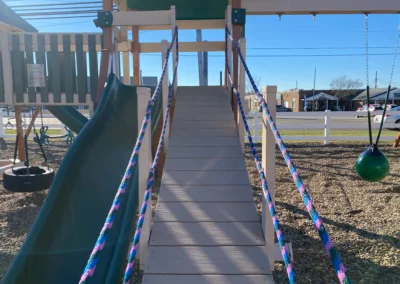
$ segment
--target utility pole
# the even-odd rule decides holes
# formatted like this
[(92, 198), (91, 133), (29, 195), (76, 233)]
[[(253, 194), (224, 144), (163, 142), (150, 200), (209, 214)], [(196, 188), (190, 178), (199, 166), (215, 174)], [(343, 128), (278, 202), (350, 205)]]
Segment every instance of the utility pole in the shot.
[(376, 71), (375, 84), (375, 89), (379, 88), (378, 87), (378, 71)]
[[(204, 86), (204, 79), (203, 62), (203, 52), (198, 52), (198, 61), (199, 79), (199, 84), (200, 86)], [(202, 31), (199, 29), (197, 29), (196, 32), (196, 42), (202, 42)]]
[(314, 82), (313, 95), (312, 110), (313, 112), (315, 108), (314, 106), (315, 104), (314, 100), (315, 92), (316, 78), (316, 68), (315, 66), (314, 78)]

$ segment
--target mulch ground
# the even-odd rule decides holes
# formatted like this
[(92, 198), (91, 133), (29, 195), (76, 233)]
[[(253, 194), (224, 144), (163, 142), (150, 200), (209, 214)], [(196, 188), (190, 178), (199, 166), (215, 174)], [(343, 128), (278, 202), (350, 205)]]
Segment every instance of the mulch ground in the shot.
[[(288, 149), (311, 196), (333, 242), (336, 246), (350, 277), (354, 283), (400, 283), (400, 149), (393, 149), (389, 145), (380, 147), (392, 163), (390, 174), (382, 183), (368, 183), (358, 178), (354, 171), (354, 163), (359, 155), (365, 148), (365, 144), (333, 144), (325, 147), (319, 143), (287, 143)], [(276, 209), (286, 240), (292, 242), (294, 253), (294, 265), (298, 283), (339, 283), (334, 273), (318, 235), (313, 227), (307, 212), (280, 153), (277, 150), (276, 183)], [(36, 193), (12, 193), (5, 191), (0, 180), (0, 280), (26, 237), (46, 196), (47, 191)], [(261, 186), (251, 153), (247, 146), (246, 161), (257, 207), (260, 213), (262, 196)], [(65, 143), (61, 142), (55, 147), (46, 146), (50, 166), (57, 169), (67, 149)], [(12, 142), (0, 141), (1, 158), (12, 158), (14, 149)], [(39, 147), (33, 143), (29, 145), (32, 163), (42, 164)], [(277, 263), (274, 278), (277, 283), (288, 283), (282, 264)], [(153, 198), (157, 198), (159, 183), (156, 183)], [(256, 145), (259, 151), (261, 145)], [(141, 275), (137, 270), (136, 275)]]

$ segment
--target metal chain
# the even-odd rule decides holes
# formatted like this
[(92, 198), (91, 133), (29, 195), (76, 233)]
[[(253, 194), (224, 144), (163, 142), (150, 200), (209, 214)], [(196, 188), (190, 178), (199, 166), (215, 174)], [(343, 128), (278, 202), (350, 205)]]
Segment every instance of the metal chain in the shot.
[(397, 38), (394, 52), (394, 56), (392, 66), (390, 78), (389, 83), (390, 86), (392, 83), (393, 78), (394, 74), (395, 67), (396, 61), (398, 50), (400, 39), (400, 26), (399, 24)]
[(368, 17), (368, 13), (365, 13), (365, 33), (366, 51), (366, 85), (369, 86), (369, 44), (369, 26)]

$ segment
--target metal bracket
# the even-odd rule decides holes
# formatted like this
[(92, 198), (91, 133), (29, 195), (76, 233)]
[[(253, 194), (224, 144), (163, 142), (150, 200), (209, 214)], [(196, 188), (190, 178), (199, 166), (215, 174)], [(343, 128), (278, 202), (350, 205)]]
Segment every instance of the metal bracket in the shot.
[(98, 11), (97, 25), (102, 28), (107, 27), (112, 27), (113, 21), (113, 16), (111, 12), (109, 11)]
[(241, 25), (245, 25), (246, 19), (246, 9), (241, 9), (233, 8), (232, 11), (232, 24)]

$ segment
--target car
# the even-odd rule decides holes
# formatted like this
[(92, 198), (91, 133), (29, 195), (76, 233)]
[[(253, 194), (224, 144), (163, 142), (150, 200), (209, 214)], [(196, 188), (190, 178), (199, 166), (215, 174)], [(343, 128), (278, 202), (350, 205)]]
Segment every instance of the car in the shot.
[[(294, 111), (290, 108), (280, 105), (276, 105), (276, 112), (291, 112)], [(261, 105), (259, 108), (259, 112), (262, 112), (262, 108)]]
[(397, 106), (399, 105), (392, 104), (388, 104), (386, 109), (389, 110), (393, 108), (399, 107)]
[[(392, 108), (386, 112), (386, 114), (384, 118), (384, 122), (383, 126), (385, 126), (385, 123), (394, 123), (399, 125), (398, 127), (394, 128), (389, 128), (385, 127), (386, 129), (393, 130), (400, 130), (400, 106), (398, 107)], [(374, 118), (374, 123), (381, 123), (382, 119), (382, 115), (376, 115)]]
[[(367, 105), (365, 105), (359, 108), (358, 108), (356, 112), (360, 112), (360, 114), (358, 114), (355, 116), (356, 118), (368, 116), (362, 112), (367, 112)], [(383, 107), (381, 105), (377, 104), (370, 104), (369, 109), (370, 112), (376, 111), (383, 110)]]

